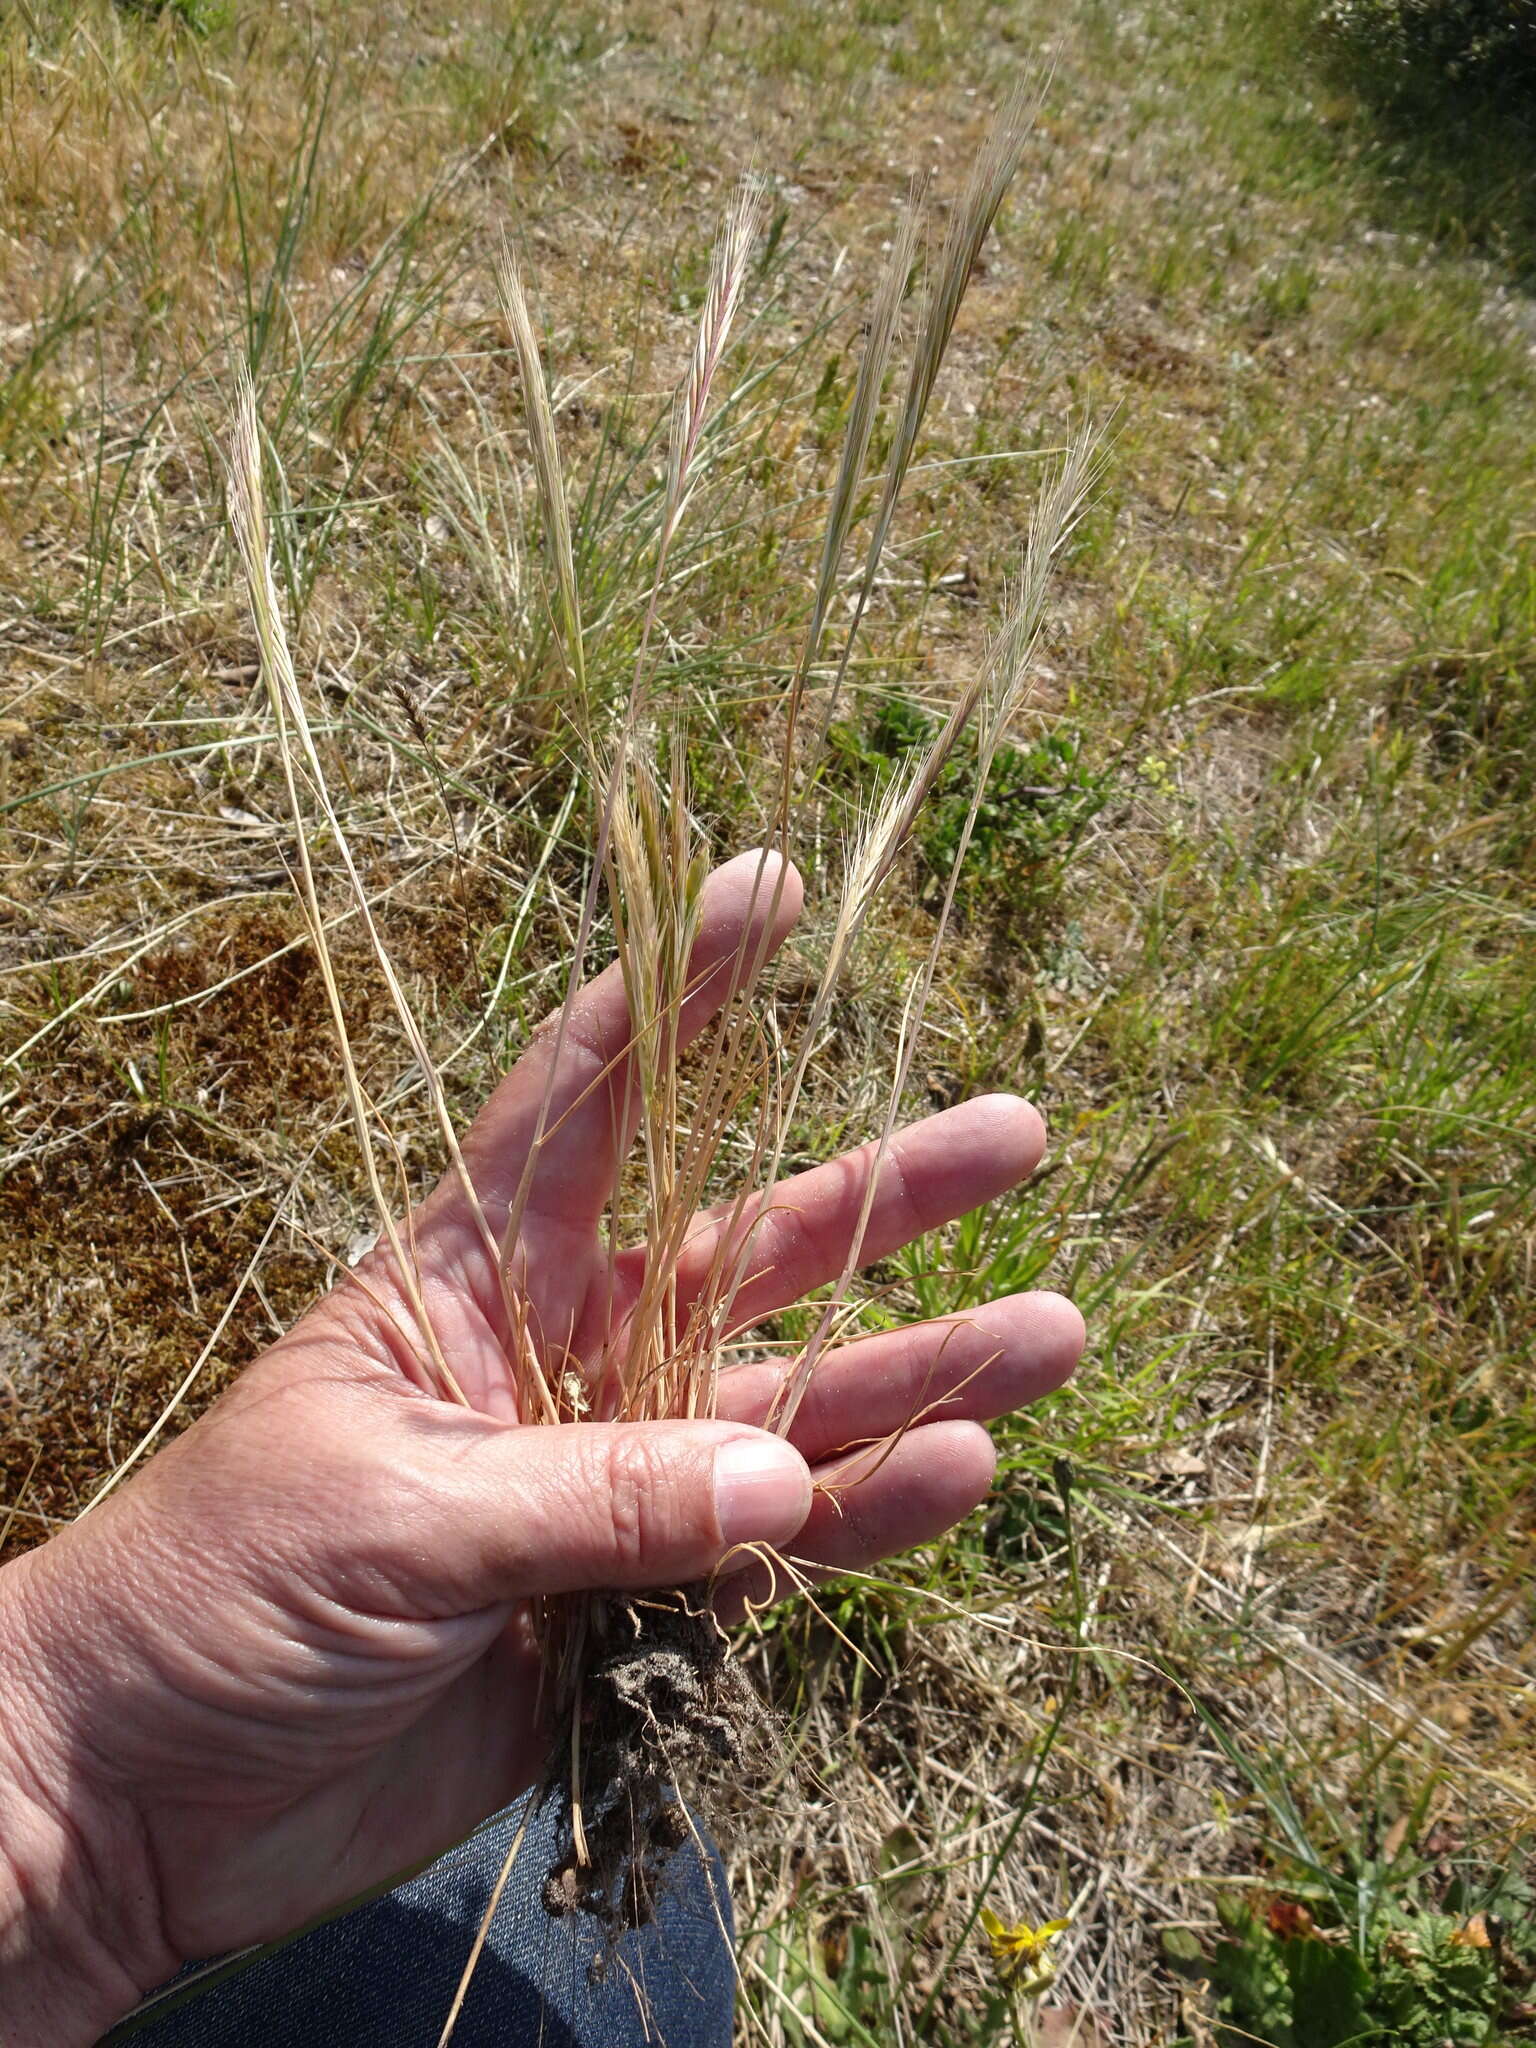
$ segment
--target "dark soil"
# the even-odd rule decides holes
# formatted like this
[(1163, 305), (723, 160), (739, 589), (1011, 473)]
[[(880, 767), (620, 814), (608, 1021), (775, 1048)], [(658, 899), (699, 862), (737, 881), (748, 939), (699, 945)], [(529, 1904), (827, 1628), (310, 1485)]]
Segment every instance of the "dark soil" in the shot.
[[(567, 1845), (546, 1876), (542, 1898), (550, 1914), (590, 1913), (616, 1937), (651, 1922), (670, 1858), (691, 1836), (681, 1792), (708, 1799), (710, 1783), (741, 1777), (767, 1742), (768, 1724), (764, 1708), (729, 1650), (728, 1640), (708, 1605), (706, 1587), (696, 1586), (632, 1600), (608, 1595), (589, 1613), (587, 1638), (593, 1649), (577, 1683), (572, 1710), (580, 1719), (580, 1806), (588, 1857), (581, 1861), (570, 1822)], [(570, 1815), (575, 1791), (568, 1776), (550, 1788)], [(556, 1755), (570, 1756), (569, 1740), (556, 1745)]]

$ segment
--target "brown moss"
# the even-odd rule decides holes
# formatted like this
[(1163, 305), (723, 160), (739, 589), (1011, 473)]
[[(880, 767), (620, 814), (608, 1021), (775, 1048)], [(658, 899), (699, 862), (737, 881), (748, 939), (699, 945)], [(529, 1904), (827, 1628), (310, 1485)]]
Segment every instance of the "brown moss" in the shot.
[[(273, 1191), (252, 1176), (250, 1155), (182, 1112), (106, 1104), (99, 1078), (52, 1126), (55, 1147), (41, 1164), (21, 1164), (0, 1187), (0, 1265), (4, 1272), (0, 1345), (0, 1496), (17, 1510), (10, 1545), (22, 1547), (77, 1510), (110, 1468), (152, 1423), (199, 1349), (272, 1217)], [(253, 1291), (240, 1303), (184, 1416), (195, 1415), (271, 1330), (263, 1300)], [(283, 1247), (262, 1262), (262, 1292), (279, 1320), (300, 1312), (315, 1285), (312, 1256)], [(251, 1193), (211, 1208), (210, 1188), (244, 1179)]]
[[(157, 1417), (257, 1252), (288, 1179), (335, 1100), (335, 1065), (320, 978), (307, 948), (283, 951), (293, 934), (286, 920), (262, 913), (230, 926), (216, 947), (172, 946), (143, 960), (133, 986), (136, 1007), (182, 1006), (120, 1030), (87, 1021), (54, 1034), (50, 1059), (30, 1072), (9, 1107), (12, 1162), (0, 1187), (0, 1496), (15, 1510), (9, 1544), (23, 1546), (72, 1513)], [(279, 1235), (262, 1258), (258, 1285), (242, 1299), (178, 1422), (191, 1419), (251, 1354), (303, 1309), (315, 1290), (318, 1261), (309, 1247)], [(352, 1008), (366, 1030), (369, 1002), (362, 990)], [(200, 1002), (198, 992), (232, 975), (240, 976)]]

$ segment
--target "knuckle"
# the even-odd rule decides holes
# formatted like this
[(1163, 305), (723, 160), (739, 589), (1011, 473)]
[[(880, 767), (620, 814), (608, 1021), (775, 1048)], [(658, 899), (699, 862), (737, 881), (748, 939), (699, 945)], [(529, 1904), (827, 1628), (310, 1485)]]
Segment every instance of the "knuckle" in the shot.
[(665, 1560), (676, 1547), (679, 1500), (668, 1461), (649, 1430), (615, 1426), (602, 1452), (601, 1492), (615, 1573), (626, 1577), (644, 1571), (647, 1565)]

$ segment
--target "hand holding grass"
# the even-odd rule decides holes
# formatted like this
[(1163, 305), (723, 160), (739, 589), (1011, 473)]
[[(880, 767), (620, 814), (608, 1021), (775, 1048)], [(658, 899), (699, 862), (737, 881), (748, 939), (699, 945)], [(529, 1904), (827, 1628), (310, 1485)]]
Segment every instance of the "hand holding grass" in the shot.
[[(1070, 1305), (1051, 1295), (1016, 1296), (980, 1313), (865, 1339), (825, 1355), (787, 1443), (760, 1430), (781, 1375), (753, 1364), (724, 1376), (718, 1421), (522, 1426), (513, 1410), (500, 1284), (451, 1175), (413, 1221), (421, 1288), (469, 1407), (432, 1398), (421, 1385), (398, 1276), (378, 1253), (249, 1370), (213, 1410), (98, 1510), (0, 1575), (7, 1713), (0, 1745), (0, 2033), (11, 2048), (89, 2040), (184, 1960), (271, 1938), (434, 1855), (537, 1777), (547, 1758), (526, 1602), (563, 1591), (678, 1584), (709, 1576), (741, 1541), (775, 1543), (821, 1569), (853, 1568), (939, 1534), (986, 1493), (994, 1458), (981, 1422), (1058, 1385), (1077, 1359), (1082, 1324)], [(550, 1088), (554, 1034), (539, 1037), (466, 1136), (465, 1160), (492, 1226), (517, 1186), (546, 1094), (555, 1113), (522, 1214), (523, 1287), (540, 1331), (570, 1331), (569, 1353), (586, 1359), (611, 1340), (644, 1267), (641, 1250), (609, 1260), (598, 1227), (620, 1148), (628, 1022), (621, 979), (610, 969), (577, 997)], [(1044, 1131), (1032, 1108), (991, 1096), (923, 1121), (886, 1149), (861, 1252), (870, 1261), (1016, 1184), (1038, 1163)], [(839, 1273), (862, 1206), (869, 1159), (855, 1152), (779, 1185), (757, 1226), (739, 1320), (764, 1318)], [(742, 856), (711, 878), (680, 1037), (699, 1031), (728, 993), (748, 921), (773, 916), (776, 945), (798, 911), (798, 881), (763, 892), (757, 856)], [(719, 1219), (700, 1217), (679, 1272), (707, 1272)], [(855, 1448), (914, 1421), (877, 1469)]]

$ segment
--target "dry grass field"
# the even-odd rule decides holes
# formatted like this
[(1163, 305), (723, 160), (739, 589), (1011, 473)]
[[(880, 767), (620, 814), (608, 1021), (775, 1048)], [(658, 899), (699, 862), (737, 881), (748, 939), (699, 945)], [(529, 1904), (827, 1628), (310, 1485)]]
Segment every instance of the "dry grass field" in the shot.
[[(784, 1781), (743, 1800), (730, 1845), (742, 1944), (744, 2041), (981, 2044), (1011, 2037), (976, 1918), (1073, 1919), (1030, 2025), (1043, 2045), (1505, 2041), (1529, 2037), (1536, 1935), (1528, 1837), (1536, 1770), (1533, 1574), (1536, 880), (1536, 313), (1514, 253), (1396, 148), (1287, 10), (1220, 0), (1141, 6), (884, 0), (215, 5), (21, 4), (0, 23), (0, 1529), (16, 1549), (68, 1519), (155, 1428), (179, 1428), (372, 1234), (316, 970), (288, 878), (289, 822), (222, 500), (233, 364), (247, 360), (292, 495), (277, 511), (281, 580), (346, 827), (458, 1108), (466, 1114), (560, 993), (591, 841), (539, 579), (529, 455), (491, 268), (503, 228), (518, 242), (546, 330), (600, 689), (625, 677), (642, 624), (632, 574), (657, 521), (669, 388), (687, 353), (715, 222), (744, 169), (767, 179), (767, 223), (669, 591), (668, 673), (695, 694), (695, 791), (716, 849), (755, 845), (867, 300), (909, 179), (930, 172), (940, 220), (989, 113), (1024, 68), (1052, 57), (1043, 117), (973, 283), (833, 735), (800, 947), (811, 973), (851, 818), (974, 670), (1048, 457), (1089, 416), (1109, 426), (1106, 474), (1059, 581), (1033, 697), (986, 805), (918, 1070), (915, 1110), (995, 1086), (1034, 1093), (1053, 1127), (1050, 1167), (1027, 1192), (873, 1275), (870, 1320), (959, 1307), (1043, 1279), (1084, 1308), (1091, 1350), (1076, 1383), (1007, 1428), (992, 1507), (942, 1546), (785, 1616), (742, 1652), (785, 1718)], [(922, 957), (956, 816), (941, 790), (876, 935), (847, 978), (793, 1136), (797, 1164), (870, 1134), (898, 1020), (901, 964)], [(335, 949), (368, 1079), (423, 1182), (439, 1163), (425, 1100), (324, 844)]]

